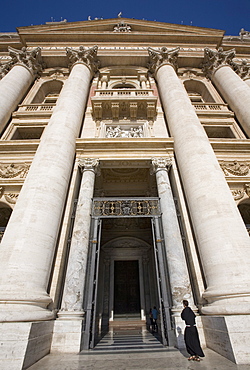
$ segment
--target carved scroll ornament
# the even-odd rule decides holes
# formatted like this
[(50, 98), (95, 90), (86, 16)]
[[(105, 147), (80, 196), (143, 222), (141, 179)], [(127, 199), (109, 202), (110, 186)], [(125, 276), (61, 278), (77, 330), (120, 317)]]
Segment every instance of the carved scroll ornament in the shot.
[(213, 50), (205, 46), (204, 51), (204, 60), (202, 64), (202, 69), (208, 77), (211, 77), (212, 73), (218, 68), (224, 65), (228, 65), (234, 68), (235, 70), (235, 62), (234, 64), (233, 59), (235, 56), (235, 49), (232, 49), (224, 52), (222, 47), (219, 47), (218, 50)]
[(21, 164), (16, 164), (13, 163), (9, 164), (0, 164), (0, 177), (3, 178), (12, 178), (16, 177), (25, 178), (27, 174), (29, 169), (29, 165), (25, 164), (19, 165)]
[(13, 63), (14, 62), (10, 61), (3, 63), (0, 60), (0, 79), (1, 79), (9, 72), (13, 65)]
[(80, 45), (79, 49), (75, 49), (67, 47), (66, 49), (66, 53), (70, 63), (69, 62), (69, 67), (72, 68), (74, 64), (79, 63), (84, 63), (92, 72), (93, 73), (97, 71), (99, 66), (99, 62), (97, 59), (97, 52), (98, 48), (99, 47), (95, 46), (91, 48), (86, 48)]
[(249, 164), (244, 162), (240, 162), (236, 160), (232, 162), (224, 162), (224, 161), (220, 163), (221, 167), (223, 171), (226, 176), (230, 175), (239, 176), (244, 176), (248, 175), (249, 171)]
[(240, 63), (242, 64), (237, 63), (233, 63), (235, 64), (235, 68), (234, 68), (236, 73), (244, 80), (245, 79), (249, 79), (250, 77), (250, 63), (247, 62), (247, 60), (244, 60)]
[(82, 172), (87, 171), (92, 171), (98, 174), (99, 168), (99, 159), (87, 158), (85, 159), (80, 159), (79, 162), (79, 167), (80, 167)]
[(249, 197), (250, 197), (250, 185), (249, 183), (245, 183), (247, 184), (244, 184), (244, 188), (231, 190), (232, 194), (234, 198), (234, 200), (239, 200), (243, 198), (245, 194)]
[(152, 158), (151, 161), (152, 161), (151, 174), (156, 173), (156, 172), (161, 170), (165, 170), (169, 171), (172, 165), (172, 162), (170, 158)]
[(33, 50), (29, 51), (24, 47), (20, 50), (15, 49), (11, 47), (9, 47), (9, 55), (11, 56), (13, 65), (17, 64), (22, 65), (28, 68), (31, 72), (35, 74), (35, 75), (40, 73), (45, 66), (42, 62), (41, 53), (41, 48), (39, 47), (33, 49)]
[(173, 66), (176, 71), (178, 67), (177, 64), (177, 60), (180, 48), (178, 47), (171, 49), (169, 49), (165, 47), (163, 47), (159, 50), (154, 49), (150, 47), (149, 46), (148, 50), (150, 61), (149, 65), (148, 66), (150, 72), (154, 74), (159, 67), (165, 64), (169, 64)]

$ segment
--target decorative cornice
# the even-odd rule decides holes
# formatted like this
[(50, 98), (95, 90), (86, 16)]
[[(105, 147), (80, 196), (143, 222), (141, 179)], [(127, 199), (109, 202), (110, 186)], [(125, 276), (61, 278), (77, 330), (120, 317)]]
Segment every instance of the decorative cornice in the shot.
[(172, 165), (172, 161), (171, 158), (166, 158), (160, 157), (162, 158), (156, 158), (156, 157), (151, 159), (152, 165), (151, 170), (151, 174), (155, 173), (162, 170), (167, 171), (169, 171)]
[(45, 67), (44, 63), (42, 63), (41, 52), (41, 48), (39, 47), (35, 48), (30, 51), (28, 51), (26, 47), (24, 47), (20, 50), (15, 49), (11, 47), (9, 47), (9, 55), (11, 56), (12, 60), (12, 65), (21, 65), (27, 68), (31, 73), (35, 75), (39, 75), (44, 67)]
[(170, 65), (177, 71), (178, 67), (177, 65), (177, 61), (178, 55), (180, 48), (178, 47), (171, 49), (166, 48), (168, 47), (163, 47), (159, 50), (154, 49), (150, 47), (149, 46), (148, 50), (150, 61), (148, 67), (149, 71), (153, 74), (155, 74), (158, 69), (163, 65), (167, 65), (166, 64)]
[(211, 78), (212, 74), (220, 67), (224, 66), (225, 65), (229, 66), (235, 69), (235, 63), (232, 61), (235, 56), (235, 49), (232, 49), (227, 51), (223, 51), (223, 47), (219, 47), (218, 50), (213, 50), (205, 46), (204, 51), (204, 60), (202, 64), (202, 69), (207, 76), (207, 77)]
[(97, 52), (98, 48), (99, 47), (95, 46), (91, 48), (86, 48), (80, 45), (79, 49), (75, 49), (68, 47), (66, 49), (66, 53), (69, 60), (69, 68), (72, 68), (75, 64), (80, 63), (85, 64), (90, 70), (93, 74), (97, 71), (99, 66), (99, 62), (97, 59)]
[(83, 174), (84, 171), (91, 171), (97, 174), (98, 174), (99, 164), (99, 159), (91, 158), (86, 158), (84, 159), (79, 159), (79, 163), (78, 164)]

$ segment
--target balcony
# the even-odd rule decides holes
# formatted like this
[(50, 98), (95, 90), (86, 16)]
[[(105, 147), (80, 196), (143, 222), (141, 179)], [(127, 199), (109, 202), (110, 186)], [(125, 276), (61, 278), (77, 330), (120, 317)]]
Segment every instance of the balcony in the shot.
[(150, 121), (154, 120), (156, 116), (156, 111), (157, 97), (153, 95), (153, 90), (149, 89), (142, 90), (130, 89), (111, 89), (99, 90), (99, 89), (95, 91), (95, 96), (91, 98), (92, 108), (92, 113), (94, 120), (98, 120), (107, 119), (117, 120), (126, 118), (131, 120), (142, 119), (146, 119)]

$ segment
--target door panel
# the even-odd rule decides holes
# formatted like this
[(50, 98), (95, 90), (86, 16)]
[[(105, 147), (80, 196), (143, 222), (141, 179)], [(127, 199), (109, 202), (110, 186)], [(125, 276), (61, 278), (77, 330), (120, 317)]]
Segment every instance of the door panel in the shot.
[(139, 271), (138, 260), (134, 261), (115, 261), (114, 268), (114, 314), (129, 314), (140, 313), (140, 301), (139, 278)]

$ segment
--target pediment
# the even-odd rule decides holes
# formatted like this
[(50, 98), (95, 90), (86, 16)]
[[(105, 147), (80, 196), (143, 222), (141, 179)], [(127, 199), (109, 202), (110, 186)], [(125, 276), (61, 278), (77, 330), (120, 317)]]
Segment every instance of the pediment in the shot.
[[(162, 37), (167, 37), (172, 42), (180, 40), (194, 39), (195, 37), (201, 40), (209, 38), (214, 40), (223, 37), (225, 31), (199, 27), (174, 24), (152, 21), (140, 20), (125, 18), (115, 18), (113, 19), (103, 19), (73, 22), (49, 22), (43, 25), (23, 27), (17, 29), (21, 38), (24, 43), (29, 43), (29, 41), (50, 40), (54, 42), (66, 41), (69, 40), (77, 42), (81, 39), (82, 41), (86, 41), (88, 36), (89, 43), (95, 40), (105, 41), (105, 37), (107, 41), (114, 41), (121, 37), (126, 41), (134, 41), (147, 40), (148, 35), (152, 40), (152, 36), (159, 37), (159, 42)], [(124, 26), (124, 30), (121, 24), (121, 22)]]
[(223, 31), (214, 29), (190, 26), (174, 24), (152, 21), (138, 20), (126, 18), (113, 18), (115, 19), (97, 20), (84, 21), (74, 22), (48, 22), (43, 25), (23, 27), (18, 28), (19, 33), (21, 34), (24, 32), (37, 32), (41, 33), (68, 32), (68, 33), (75, 32), (110, 32), (114, 33), (114, 28), (118, 25), (122, 23), (126, 24), (131, 27), (131, 33), (137, 32), (142, 33), (148, 32), (173, 34), (171, 33), (186, 34), (193, 34), (202, 35), (221, 32), (225, 32)]

